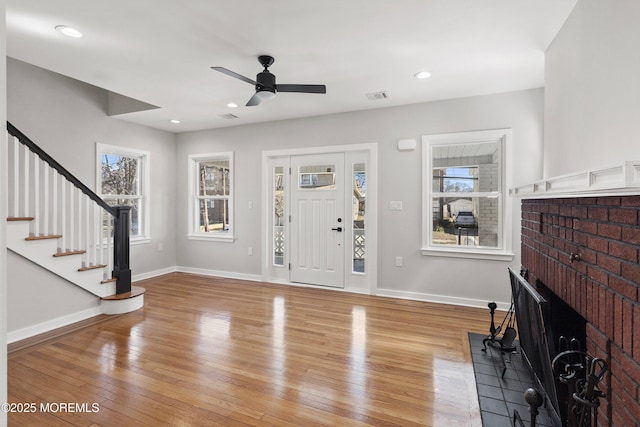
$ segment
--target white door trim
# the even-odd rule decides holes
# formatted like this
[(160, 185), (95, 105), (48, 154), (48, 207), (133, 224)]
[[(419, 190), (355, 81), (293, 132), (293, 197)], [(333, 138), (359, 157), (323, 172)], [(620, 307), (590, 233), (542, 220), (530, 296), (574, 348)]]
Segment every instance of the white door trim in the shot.
[(271, 182), (270, 160), (297, 155), (308, 155), (341, 152), (345, 153), (364, 152), (368, 155), (367, 166), (367, 226), (366, 251), (366, 264), (365, 273), (352, 273), (350, 268), (345, 268), (345, 291), (370, 294), (375, 294), (377, 289), (377, 261), (378, 245), (377, 241), (378, 219), (378, 166), (377, 143), (354, 144), (274, 150), (262, 151), (261, 232), (261, 243), (262, 253), (261, 272), (262, 280), (266, 282), (274, 282), (302, 286), (314, 286), (297, 284), (272, 274), (272, 260), (270, 235), (272, 216), (269, 210), (270, 202), (269, 198)]

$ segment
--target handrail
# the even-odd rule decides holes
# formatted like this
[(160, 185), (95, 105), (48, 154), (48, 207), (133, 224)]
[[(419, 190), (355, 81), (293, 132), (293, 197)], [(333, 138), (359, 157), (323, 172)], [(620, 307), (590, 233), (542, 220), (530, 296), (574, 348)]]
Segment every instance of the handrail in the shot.
[(17, 138), (34, 153), (62, 175), (85, 194), (114, 217), (118, 217), (117, 209), (109, 205), (100, 197), (66, 169), (13, 125), (9, 122), (7, 122), (7, 130), (9, 134)]
[(131, 206), (110, 206), (103, 199), (90, 189), (66, 169), (19, 130), (9, 122), (7, 122), (7, 130), (9, 134), (16, 138), (31, 151), (66, 179), (108, 213), (114, 217), (113, 241), (114, 245), (114, 260), (112, 276), (117, 279), (116, 288), (116, 294), (121, 294), (131, 291), (131, 277), (129, 243), (129, 230)]

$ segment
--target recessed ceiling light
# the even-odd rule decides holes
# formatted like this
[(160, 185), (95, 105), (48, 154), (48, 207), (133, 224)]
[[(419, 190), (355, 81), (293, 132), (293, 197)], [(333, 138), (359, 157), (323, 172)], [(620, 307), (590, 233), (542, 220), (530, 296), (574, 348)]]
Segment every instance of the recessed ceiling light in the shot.
[(84, 37), (82, 33), (76, 29), (65, 25), (59, 25), (55, 27), (57, 31), (64, 35), (75, 38), (79, 38)]
[(174, 124), (179, 124), (182, 122), (179, 120), (175, 119), (171, 119), (170, 122)]
[(233, 102), (231, 102), (227, 104), (227, 107), (232, 108), (237, 108), (238, 106), (238, 104)]
[(414, 75), (415, 78), (421, 79), (425, 79), (430, 77), (431, 75), (432, 74), (426, 71), (422, 71), (415, 74)]

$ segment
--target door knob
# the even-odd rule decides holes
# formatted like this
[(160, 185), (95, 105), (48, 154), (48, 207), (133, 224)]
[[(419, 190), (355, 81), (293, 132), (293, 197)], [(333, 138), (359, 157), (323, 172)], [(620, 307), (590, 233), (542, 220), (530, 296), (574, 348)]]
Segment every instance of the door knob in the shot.
[(330, 229), (334, 231), (342, 232), (342, 227), (337, 227), (335, 228)]

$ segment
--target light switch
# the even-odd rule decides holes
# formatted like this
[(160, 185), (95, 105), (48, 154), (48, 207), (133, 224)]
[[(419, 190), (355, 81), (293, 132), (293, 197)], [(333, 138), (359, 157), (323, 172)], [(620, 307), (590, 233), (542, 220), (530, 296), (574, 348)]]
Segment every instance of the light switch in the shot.
[(389, 204), (389, 209), (393, 211), (400, 211), (403, 209), (402, 202), (403, 201), (390, 201)]

